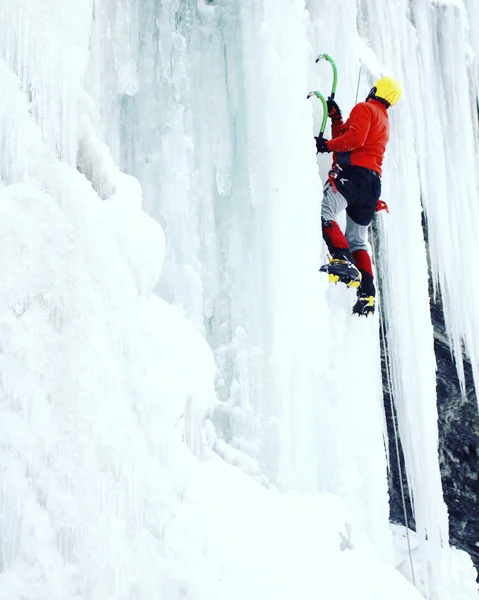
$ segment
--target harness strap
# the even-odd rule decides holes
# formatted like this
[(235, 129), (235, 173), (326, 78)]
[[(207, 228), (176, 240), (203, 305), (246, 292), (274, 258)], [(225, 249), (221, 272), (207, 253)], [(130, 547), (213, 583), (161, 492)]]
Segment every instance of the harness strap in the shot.
[(337, 164), (333, 164), (332, 168), (331, 169), (328, 174), (328, 180), (332, 188), (334, 193), (337, 193), (337, 187), (335, 181), (337, 179), (339, 172), (340, 168)]
[(390, 213), (389, 208), (386, 202), (380, 199), (377, 202), (376, 208), (376, 212), (378, 212), (382, 210), (386, 210), (387, 213)]

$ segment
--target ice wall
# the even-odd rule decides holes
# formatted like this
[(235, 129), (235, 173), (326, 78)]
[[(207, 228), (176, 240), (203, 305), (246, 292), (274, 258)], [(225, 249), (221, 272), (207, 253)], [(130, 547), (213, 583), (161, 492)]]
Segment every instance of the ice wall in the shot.
[[(395, 74), (405, 85), (405, 101), (398, 106), (393, 124), (390, 154), (384, 178), (384, 198), (390, 201), (391, 216), (381, 219), (382, 239), (380, 269), (382, 274), (385, 318), (388, 325), (388, 343), (401, 439), (406, 459), (408, 479), (411, 484), (418, 532), (422, 533), (424, 551), (437, 566), (429, 581), (430, 593), (441, 597), (443, 564), (449, 562), (444, 547), (448, 535), (446, 509), (441, 499), (441, 483), (437, 465), (437, 431), (429, 426), (437, 420), (434, 357), (432, 343), (432, 330), (429, 319), (426, 254), (421, 225), (421, 203), (424, 209), (431, 269), (442, 298), (447, 326), (459, 373), (462, 378), (462, 353), (465, 349), (473, 365), (477, 383), (477, 311), (475, 307), (478, 291), (456, 260), (464, 248), (474, 248), (474, 224), (478, 222), (477, 181), (477, 119), (474, 65), (468, 44), (468, 16), (462, 2), (434, 2), (398, 3), (391, 11), (384, 11), (384, 3), (367, 2), (359, 5), (359, 32), (390, 72)], [(365, 57), (366, 66), (376, 75), (374, 65)]]
[[(93, 1), (82, 4), (45, 0), (41, 3), (6, 1), (0, 8), (1, 44), (0, 155), (2, 231), (2, 355), (2, 470), (1, 523), (3, 532), (0, 598), (37, 598), (157, 597), (159, 589), (168, 600), (191, 594), (201, 598), (289, 596), (362, 597), (418, 597), (389, 566), (393, 559), (389, 529), (377, 320), (350, 322), (351, 295), (320, 280), (316, 268), (325, 258), (319, 231), (320, 186), (328, 167), (327, 156), (316, 162), (311, 136), (319, 108), (305, 100), (310, 88), (328, 89), (330, 72), (314, 65), (315, 54), (327, 50), (337, 58), (341, 75), (341, 103), (345, 111), (355, 102), (358, 57), (364, 61), (361, 95), (384, 67), (409, 83), (403, 64), (415, 61), (415, 31), (403, 7), (349, 1), (338, 14), (336, 3), (271, 0), (230, 3), (198, 0)], [(383, 226), (383, 291), (401, 430), (418, 519), (422, 590), (431, 598), (470, 598), (468, 561), (460, 585), (448, 564), (447, 531), (437, 467), (432, 339), (428, 308), (426, 264), (420, 217), (420, 196), (431, 164), (418, 167), (412, 130), (403, 126), (414, 119), (435, 129), (439, 112), (418, 117), (416, 92), (402, 103), (394, 117), (386, 199), (394, 210)], [(417, 5), (426, 33), (443, 10), (459, 40), (465, 37), (462, 4)], [(229, 461), (265, 486), (298, 492), (333, 492), (346, 501), (349, 511), (335, 498), (286, 496), (263, 488), (227, 466)], [(213, 363), (205, 342), (184, 315), (204, 334), (213, 350), (217, 368), (216, 399), (212, 387)], [(166, 257), (157, 291), (176, 308), (152, 295), (164, 257), (163, 235), (158, 221), (166, 234)], [(376, 32), (395, 27), (392, 46)], [(465, 331), (452, 323), (450, 336), (459, 341)], [(399, 281), (409, 286), (406, 302)], [(203, 467), (193, 455), (208, 459)]]
[[(451, 287), (450, 255), (433, 238), (453, 239), (460, 229), (433, 198), (436, 187), (444, 200), (447, 186), (434, 174), (437, 162), (429, 150), (441, 127), (440, 114), (450, 112), (440, 91), (435, 94), (428, 112), (429, 81), (444, 63), (439, 54), (445, 51), (437, 18), (452, 16), (446, 26), (457, 48), (466, 43), (465, 14), (461, 3), (403, 3), (385, 8), (383, 3), (350, 2), (336, 15), (334, 2), (311, 2), (305, 15), (301, 3), (228, 6), (222, 3), (143, 3), (140, 12), (142, 39), (139, 52), (140, 93), (127, 101), (122, 123), (127, 129), (122, 159), (148, 190), (149, 211), (171, 232), (162, 293), (182, 307), (206, 334), (215, 352), (219, 369), (217, 387), (221, 401), (212, 418), (225, 440), (257, 461), (253, 473), (287, 489), (330, 489), (349, 501), (358, 522), (371, 533), (379, 553), (388, 557), (387, 510), (381, 430), (382, 417), (377, 324), (350, 324), (350, 299), (340, 290), (327, 290), (312, 278), (323, 251), (318, 246), (318, 183), (311, 174), (310, 154), (304, 153), (310, 133), (303, 98), (311, 88), (328, 89), (329, 73), (312, 64), (317, 52), (332, 52), (340, 67), (340, 98), (343, 107), (354, 105), (360, 63), (359, 97), (365, 96), (375, 77), (391, 71), (406, 87), (405, 97), (392, 118), (392, 135), (383, 193), (394, 213), (380, 223), (384, 312), (401, 433), (418, 524), (426, 590), (429, 586), (428, 571), (447, 573), (447, 518), (442, 496), (437, 454), (435, 367), (429, 308), (426, 253), (421, 220), (421, 198), (427, 208), (433, 267), (447, 295)], [(472, 323), (461, 322), (461, 310), (449, 310), (446, 298), (446, 316), (461, 370), (460, 340), (471, 340)], [(472, 114), (466, 79), (459, 79), (447, 89), (463, 89), (466, 116)], [(474, 293), (464, 296), (463, 313), (472, 315)], [(429, 592), (440, 597), (443, 584), (438, 574)], [(329, 161), (319, 159), (319, 173), (324, 179)], [(310, 64), (303, 72), (297, 67), (306, 60)], [(458, 57), (462, 69), (470, 57)]]
[[(399, 574), (360, 553), (342, 551), (351, 545), (347, 510), (336, 497), (291, 497), (266, 490), (207, 450), (216, 443), (213, 430), (201, 431), (205, 409), (213, 404), (213, 360), (204, 340), (178, 310), (151, 294), (163, 260), (164, 240), (160, 226), (141, 212), (141, 190), (136, 180), (120, 172), (109, 150), (120, 148), (116, 125), (125, 106), (116, 97), (136, 91), (128, 45), (116, 48), (135, 27), (129, 7), (95, 3), (82, 12), (73, 4), (44, 3), (41, 7), (17, 2), (2, 6), (1, 21), (5, 25), (0, 70), (1, 189), (0, 194), (1, 337), (0, 368), (0, 476), (0, 599), (9, 599), (165, 598), (172, 600), (190, 595), (210, 600), (216, 598), (309, 597), (312, 588), (322, 595), (342, 599), (354, 593), (380, 595), (386, 584), (395, 588), (396, 598), (419, 596)], [(346, 581), (340, 578), (345, 569), (353, 575)], [(209, 459), (203, 466), (194, 455)], [(90, 55), (87, 43), (91, 18)]]
[[(376, 326), (349, 331), (349, 300), (343, 296), (339, 314), (341, 335), (334, 337), (325, 294), (328, 285), (316, 275), (319, 261), (325, 259), (319, 233), (320, 182), (311, 143), (311, 105), (304, 100), (313, 83), (308, 36), (310, 21), (302, 3), (201, 4), (142, 2), (139, 12), (140, 43), (138, 53), (140, 91), (132, 98), (123, 98), (121, 163), (142, 181), (148, 211), (164, 224), (167, 235), (167, 254), (160, 293), (182, 308), (205, 333), (215, 353), (218, 368), (217, 387), (220, 402), (211, 416), (226, 445), (218, 443), (217, 450), (229, 457), (228, 445), (243, 454), (244, 468), (263, 481), (288, 489), (334, 491), (354, 505), (356, 530), (371, 533), (379, 555), (391, 558), (385, 473), (386, 465), (382, 435), (381, 387)], [(371, 357), (366, 367), (353, 359), (361, 340)], [(315, 76), (327, 81), (329, 73), (318, 71)], [(332, 357), (347, 355), (343, 364)], [(356, 384), (365, 380), (372, 382), (369, 387)]]

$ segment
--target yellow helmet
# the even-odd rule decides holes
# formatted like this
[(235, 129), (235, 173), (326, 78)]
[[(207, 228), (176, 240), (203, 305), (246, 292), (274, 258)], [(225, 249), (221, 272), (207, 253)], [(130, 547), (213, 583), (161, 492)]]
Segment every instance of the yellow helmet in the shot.
[(402, 94), (402, 87), (396, 79), (386, 76), (376, 81), (367, 98), (367, 100), (373, 98), (383, 102), (388, 107), (396, 104)]

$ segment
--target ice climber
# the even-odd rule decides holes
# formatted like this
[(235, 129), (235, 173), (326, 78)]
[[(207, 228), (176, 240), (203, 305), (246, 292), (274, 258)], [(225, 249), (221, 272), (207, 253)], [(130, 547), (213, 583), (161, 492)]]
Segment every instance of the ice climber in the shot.
[[(321, 270), (327, 272), (331, 282), (340, 281), (349, 286), (357, 288), (357, 299), (352, 313), (366, 316), (375, 312), (375, 289), (371, 259), (368, 253), (368, 229), (376, 210), (381, 191), (382, 162), (389, 136), (389, 122), (387, 109), (397, 103), (403, 93), (400, 84), (392, 77), (383, 77), (376, 82), (364, 102), (360, 102), (352, 110), (349, 118), (344, 124), (340, 108), (334, 100), (328, 98), (328, 114), (332, 121), (332, 140), (316, 137), (317, 153), (333, 152), (333, 164), (324, 187), (321, 213), (323, 237), (331, 255), (329, 264), (321, 266)], [(337, 214), (346, 209), (346, 230), (344, 235), (337, 223)]]

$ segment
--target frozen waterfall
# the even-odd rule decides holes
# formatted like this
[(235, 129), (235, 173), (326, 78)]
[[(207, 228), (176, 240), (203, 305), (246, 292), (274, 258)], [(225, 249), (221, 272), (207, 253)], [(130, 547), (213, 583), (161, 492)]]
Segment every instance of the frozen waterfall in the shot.
[[(428, 260), (433, 274), (434, 293), (442, 297), (449, 338), (463, 387), (463, 352), (470, 360), (479, 386), (479, 283), (471, 281), (459, 256), (475, 252), (475, 226), (479, 223), (477, 89), (479, 70), (477, 31), (479, 12), (472, 0), (342, 0), (266, 0), (4, 0), (0, 4), (0, 467), (0, 600), (179, 600), (323, 598), (469, 600), (477, 597), (474, 568), (466, 553), (449, 547), (447, 510), (443, 500), (438, 458), (435, 357), (429, 304)], [(379, 319), (351, 319), (352, 291), (331, 286), (317, 272), (326, 255), (320, 232), (321, 191), (331, 157), (316, 158), (313, 137), (320, 121), (320, 104), (305, 99), (312, 88), (328, 93), (332, 77), (326, 65), (313, 61), (322, 51), (333, 55), (339, 67), (338, 101), (346, 114), (381, 75), (392, 74), (404, 84), (404, 97), (391, 113), (391, 130), (382, 188), (391, 213), (378, 215), (376, 261), (393, 393), (416, 521), (413, 556), (416, 590), (408, 563), (394, 543), (389, 518)], [(427, 225), (428, 255), (422, 222)]]

